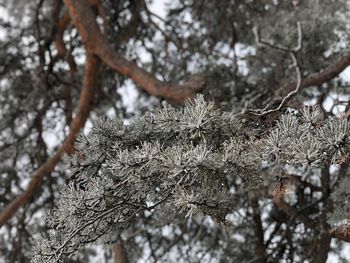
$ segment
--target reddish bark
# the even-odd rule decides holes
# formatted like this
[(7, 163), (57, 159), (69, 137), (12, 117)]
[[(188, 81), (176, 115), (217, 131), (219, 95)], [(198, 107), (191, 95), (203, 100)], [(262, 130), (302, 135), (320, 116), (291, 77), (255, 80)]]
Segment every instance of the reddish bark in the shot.
[(108, 43), (102, 34), (96, 22), (96, 18), (86, 0), (64, 0), (65, 4), (68, 6), (70, 15), (74, 24), (78, 31), (86, 48), (91, 52), (98, 56), (104, 63), (117, 72), (133, 80), (136, 85), (142, 88), (151, 95), (162, 97), (176, 103), (181, 102), (187, 98), (192, 96), (204, 86), (205, 80), (203, 76), (199, 75), (194, 75), (190, 76), (187, 82), (183, 85), (166, 83), (159, 80), (133, 62), (129, 61), (116, 52)]
[(122, 245), (121, 241), (118, 243), (114, 244), (112, 248), (114, 255), (114, 263), (128, 263), (129, 261), (126, 254), (123, 244)]
[(54, 42), (57, 50), (57, 59), (62, 59), (66, 60), (70, 68), (71, 74), (73, 74), (76, 72), (77, 68), (74, 58), (68, 51), (63, 40), (63, 34), (71, 20), (68, 12), (65, 12), (59, 19), (56, 28), (56, 33), (54, 38)]
[(256, 239), (256, 248), (255, 246), (256, 255), (258, 258), (255, 262), (265, 263), (267, 262), (266, 253), (266, 247), (264, 241), (264, 232), (261, 219), (261, 215), (259, 206), (258, 199), (255, 193), (251, 194), (253, 195), (251, 199), (251, 204), (253, 212), (253, 220), (255, 224), (255, 230), (254, 228)]
[(0, 226), (4, 225), (16, 212), (19, 208), (29, 202), (30, 200), (40, 188), (43, 178), (51, 173), (60, 160), (62, 155), (64, 152), (71, 153), (74, 151), (74, 147), (73, 147), (76, 135), (84, 125), (88, 117), (92, 107), (92, 101), (94, 96), (94, 92), (97, 80), (98, 60), (93, 54), (87, 54), (87, 61), (85, 67), (85, 72), (82, 89), (80, 96), (77, 114), (70, 124), (70, 131), (62, 146), (58, 150), (52, 157), (40, 166), (33, 176), (26, 191), (25, 191), (6, 206), (0, 215)]
[(66, 4), (69, 8), (69, 13), (65, 13), (59, 20), (56, 30), (55, 40), (55, 44), (58, 51), (58, 58), (66, 59), (72, 71), (76, 71), (76, 65), (73, 58), (68, 52), (62, 39), (64, 31), (71, 20), (73, 21), (81, 36), (88, 54), (84, 78), (82, 91), (80, 95), (79, 108), (77, 115), (72, 121), (70, 127), (70, 132), (63, 144), (55, 154), (43, 164), (39, 168), (35, 173), (29, 185), (27, 190), (6, 206), (0, 215), (0, 225), (5, 224), (14, 214), (20, 207), (27, 203), (40, 187), (44, 177), (52, 172), (64, 152), (71, 153), (74, 151), (74, 146), (75, 137), (79, 130), (83, 127), (91, 109), (92, 100), (97, 79), (97, 74), (98, 60), (95, 55), (101, 58), (105, 63), (118, 72), (129, 77), (138, 85), (142, 87), (152, 95), (161, 96), (173, 102), (180, 102), (189, 97), (202, 87), (204, 83), (204, 79), (199, 76), (192, 76), (186, 84), (182, 85), (172, 85), (158, 80), (135, 64), (128, 61), (113, 50), (108, 44), (99, 29), (96, 22), (96, 18), (90, 7), (92, 5), (99, 7), (101, 1), (76, 1), (66, 0)]
[[(307, 87), (314, 86), (318, 86), (331, 80), (337, 76), (343, 71), (350, 65), (350, 52), (349, 52), (343, 56), (337, 61), (332, 64), (328, 67), (318, 72), (312, 74), (301, 79), (300, 90)], [(279, 104), (285, 96), (294, 90), (297, 84), (296, 82), (292, 82), (278, 89), (275, 96), (272, 101), (274, 105)]]
[[(273, 198), (275, 205), (288, 215), (291, 218), (295, 218), (299, 220), (306, 226), (314, 229), (319, 227), (316, 222), (308, 217), (302, 212), (298, 211), (299, 210), (291, 206), (286, 202), (284, 201), (282, 197), (276, 197), (278, 198)], [(328, 233), (332, 238), (336, 238), (343, 241), (350, 242), (350, 226), (346, 224), (344, 224), (332, 229), (329, 229), (329, 233)]]

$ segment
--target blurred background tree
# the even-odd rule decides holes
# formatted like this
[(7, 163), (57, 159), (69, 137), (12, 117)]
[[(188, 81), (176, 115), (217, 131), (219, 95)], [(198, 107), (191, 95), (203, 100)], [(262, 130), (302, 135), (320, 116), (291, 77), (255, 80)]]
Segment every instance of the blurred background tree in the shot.
[[(318, 105), (324, 116), (347, 119), (350, 114), (349, 72), (344, 70), (350, 65), (349, 36), (349, 4), (347, 0), (329, 1), (302, 0), (298, 1), (257, 0), (245, 1), (163, 1), (160, 13), (158, 1), (134, 0), (130, 1), (68, 0), (48, 0), (28, 1), (2, 0), (0, 4), (0, 54), (2, 62), (0, 66), (0, 160), (1, 183), (0, 216), (0, 257), (6, 262), (29, 262), (35, 241), (49, 234), (43, 217), (54, 207), (60, 190), (72, 177), (61, 159), (63, 153), (73, 154), (75, 138), (79, 131), (89, 134), (93, 121), (105, 115), (130, 123), (133, 119), (159, 107), (163, 100), (176, 105), (200, 92), (218, 108), (238, 114), (246, 111), (246, 124), (259, 127), (258, 135), (272, 128), (275, 124), (273, 114), (262, 114), (281, 105), (280, 110), (301, 110), (303, 105)], [(224, 226), (205, 216), (179, 217), (169, 206), (169, 213), (140, 217), (127, 232), (117, 236), (115, 245), (89, 247), (79, 252), (66, 262), (92, 262), (102, 260), (140, 262), (167, 261), (200, 262), (213, 260), (227, 262), (265, 262), (269, 261), (302, 262), (325, 262), (327, 257), (344, 262), (342, 251), (350, 234), (334, 236), (324, 230), (330, 228), (323, 200), (328, 200), (331, 192), (334, 199), (342, 197), (346, 189), (335, 190), (337, 178), (349, 176), (348, 158), (339, 165), (327, 167), (328, 175), (312, 177), (298, 174), (295, 180), (301, 180), (296, 191), (296, 199), (290, 205), (286, 202), (274, 202), (268, 197), (250, 199), (246, 188), (239, 188), (239, 179), (228, 181), (228, 188), (235, 186), (239, 191), (232, 196), (236, 206), (231, 208), (232, 220)], [(322, 229), (308, 226), (304, 218), (322, 221)], [(270, 184), (277, 172), (270, 172), (263, 179)]]

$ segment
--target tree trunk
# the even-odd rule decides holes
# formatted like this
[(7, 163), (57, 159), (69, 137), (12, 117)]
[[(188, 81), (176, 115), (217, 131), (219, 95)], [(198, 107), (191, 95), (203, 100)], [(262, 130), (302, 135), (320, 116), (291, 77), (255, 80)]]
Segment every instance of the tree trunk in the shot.
[(126, 255), (125, 249), (122, 242), (120, 240), (118, 243), (114, 244), (112, 248), (114, 256), (114, 263), (128, 263), (127, 253)]

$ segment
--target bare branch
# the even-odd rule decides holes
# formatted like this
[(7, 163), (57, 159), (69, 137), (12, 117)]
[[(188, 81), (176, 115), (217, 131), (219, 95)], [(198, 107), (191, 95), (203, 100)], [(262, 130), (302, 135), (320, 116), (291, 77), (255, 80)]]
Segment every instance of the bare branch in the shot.
[(190, 76), (187, 82), (182, 85), (167, 83), (159, 80), (133, 62), (127, 60), (114, 50), (108, 43), (101, 33), (96, 22), (96, 18), (91, 9), (85, 0), (65, 0), (65, 4), (68, 6), (70, 15), (74, 24), (79, 32), (86, 49), (97, 55), (100, 59), (115, 71), (133, 80), (135, 84), (147, 91), (150, 95), (159, 96), (176, 103), (183, 102), (186, 98), (191, 97), (204, 86), (205, 80), (203, 76), (199, 75)]
[(289, 92), (282, 100), (276, 108), (268, 110), (269, 104), (263, 109), (256, 110), (254, 109), (247, 110), (251, 113), (258, 116), (262, 116), (270, 114), (281, 110), (284, 105), (294, 96), (299, 92), (301, 86), (302, 80), (302, 76), (300, 67), (295, 53), (301, 49), (302, 45), (302, 30), (300, 22), (297, 22), (297, 28), (298, 36), (297, 45), (291, 49), (283, 45), (275, 44), (265, 40), (261, 39), (260, 35), (256, 27), (253, 28), (253, 32), (256, 38), (256, 42), (283, 52), (289, 52), (292, 59), (295, 70), (296, 68), (297, 82), (295, 89)]
[(29, 202), (31, 198), (35, 195), (40, 188), (43, 178), (51, 173), (60, 160), (62, 155), (64, 152), (71, 153), (75, 150), (73, 146), (76, 135), (84, 125), (88, 117), (92, 107), (92, 101), (94, 96), (94, 92), (97, 80), (98, 65), (99, 65), (98, 59), (93, 54), (87, 54), (87, 62), (85, 68), (85, 72), (82, 91), (81, 91), (77, 115), (72, 121), (70, 127), (70, 132), (65, 140), (63, 144), (53, 156), (40, 166), (33, 176), (26, 191), (21, 194), (6, 206), (0, 215), (0, 226), (4, 225), (16, 212), (19, 208)]
[(301, 23), (299, 22), (297, 22), (297, 28), (298, 36), (297, 45), (293, 48), (289, 48), (286, 46), (279, 44), (275, 44), (267, 40), (262, 39), (260, 36), (258, 28), (256, 27), (253, 28), (253, 33), (255, 37), (255, 41), (259, 44), (260, 44), (279, 50), (283, 52), (292, 52), (292, 51), (296, 52), (300, 50), (302, 46), (302, 38), (303, 38), (302, 34), (302, 30)]
[(297, 83), (296, 88), (289, 93), (283, 98), (278, 107), (273, 109), (267, 110), (268, 104), (264, 109), (260, 110), (256, 110), (252, 109), (248, 111), (254, 114), (254, 115), (261, 116), (267, 115), (281, 110), (284, 105), (294, 96), (299, 92), (301, 85), (302, 81), (302, 77), (300, 68), (297, 61), (295, 54), (292, 52), (291, 51), (290, 55), (293, 61), (293, 66), (295, 67), (296, 71), (297, 79)]
[[(312, 74), (303, 78), (299, 84), (299, 78), (296, 82), (292, 82), (286, 85), (279, 88), (275, 93), (276, 94), (272, 99), (268, 106), (261, 110), (252, 110), (251, 112), (256, 115), (256, 113), (260, 113), (265, 112), (269, 105), (278, 105), (285, 104), (296, 94), (294, 91), (300, 92), (299, 91), (306, 87), (314, 86), (318, 86), (331, 80), (337, 76), (343, 71), (350, 65), (350, 51), (344, 55), (337, 61), (332, 64), (328, 67), (318, 72)], [(288, 52), (292, 53), (296, 52), (300, 50), (302, 46), (302, 29), (300, 24), (298, 21), (298, 42), (295, 48), (291, 49), (285, 46), (281, 45), (277, 45), (268, 41), (261, 39), (258, 32), (257, 28), (254, 28), (253, 31), (257, 42), (270, 47), (284, 52)]]

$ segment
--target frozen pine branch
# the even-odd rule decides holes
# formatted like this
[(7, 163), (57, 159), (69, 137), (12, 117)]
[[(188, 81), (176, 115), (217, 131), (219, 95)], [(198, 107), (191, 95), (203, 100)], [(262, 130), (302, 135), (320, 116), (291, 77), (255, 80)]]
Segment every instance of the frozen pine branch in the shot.
[[(123, 126), (121, 122), (104, 119), (98, 119), (89, 135), (79, 137), (76, 145), (79, 157), (72, 156), (67, 163), (76, 176), (62, 192), (61, 197), (48, 220), (54, 231), (50, 239), (40, 241), (33, 262), (51, 262), (58, 261), (75, 251), (85, 244), (96, 241), (112, 232), (120, 233), (136, 220), (142, 211), (152, 211), (165, 202), (170, 204), (186, 218), (198, 214), (208, 215), (220, 222), (225, 222), (225, 218), (232, 207), (232, 197), (224, 182), (228, 179), (240, 178), (244, 189), (259, 189), (262, 181), (262, 168), (289, 165), (311, 167), (341, 163), (342, 157), (350, 154), (350, 125), (346, 120), (323, 119), (318, 109), (303, 109), (301, 118), (291, 115), (284, 115), (269, 132), (261, 135), (259, 139), (251, 135), (254, 126), (242, 125), (242, 117), (221, 112), (210, 102), (206, 102), (201, 95), (187, 103), (184, 108), (177, 109), (167, 106), (155, 114), (148, 114), (128, 126)], [(87, 182), (83, 189), (77, 188), (74, 183), (81, 177), (87, 178)]]

